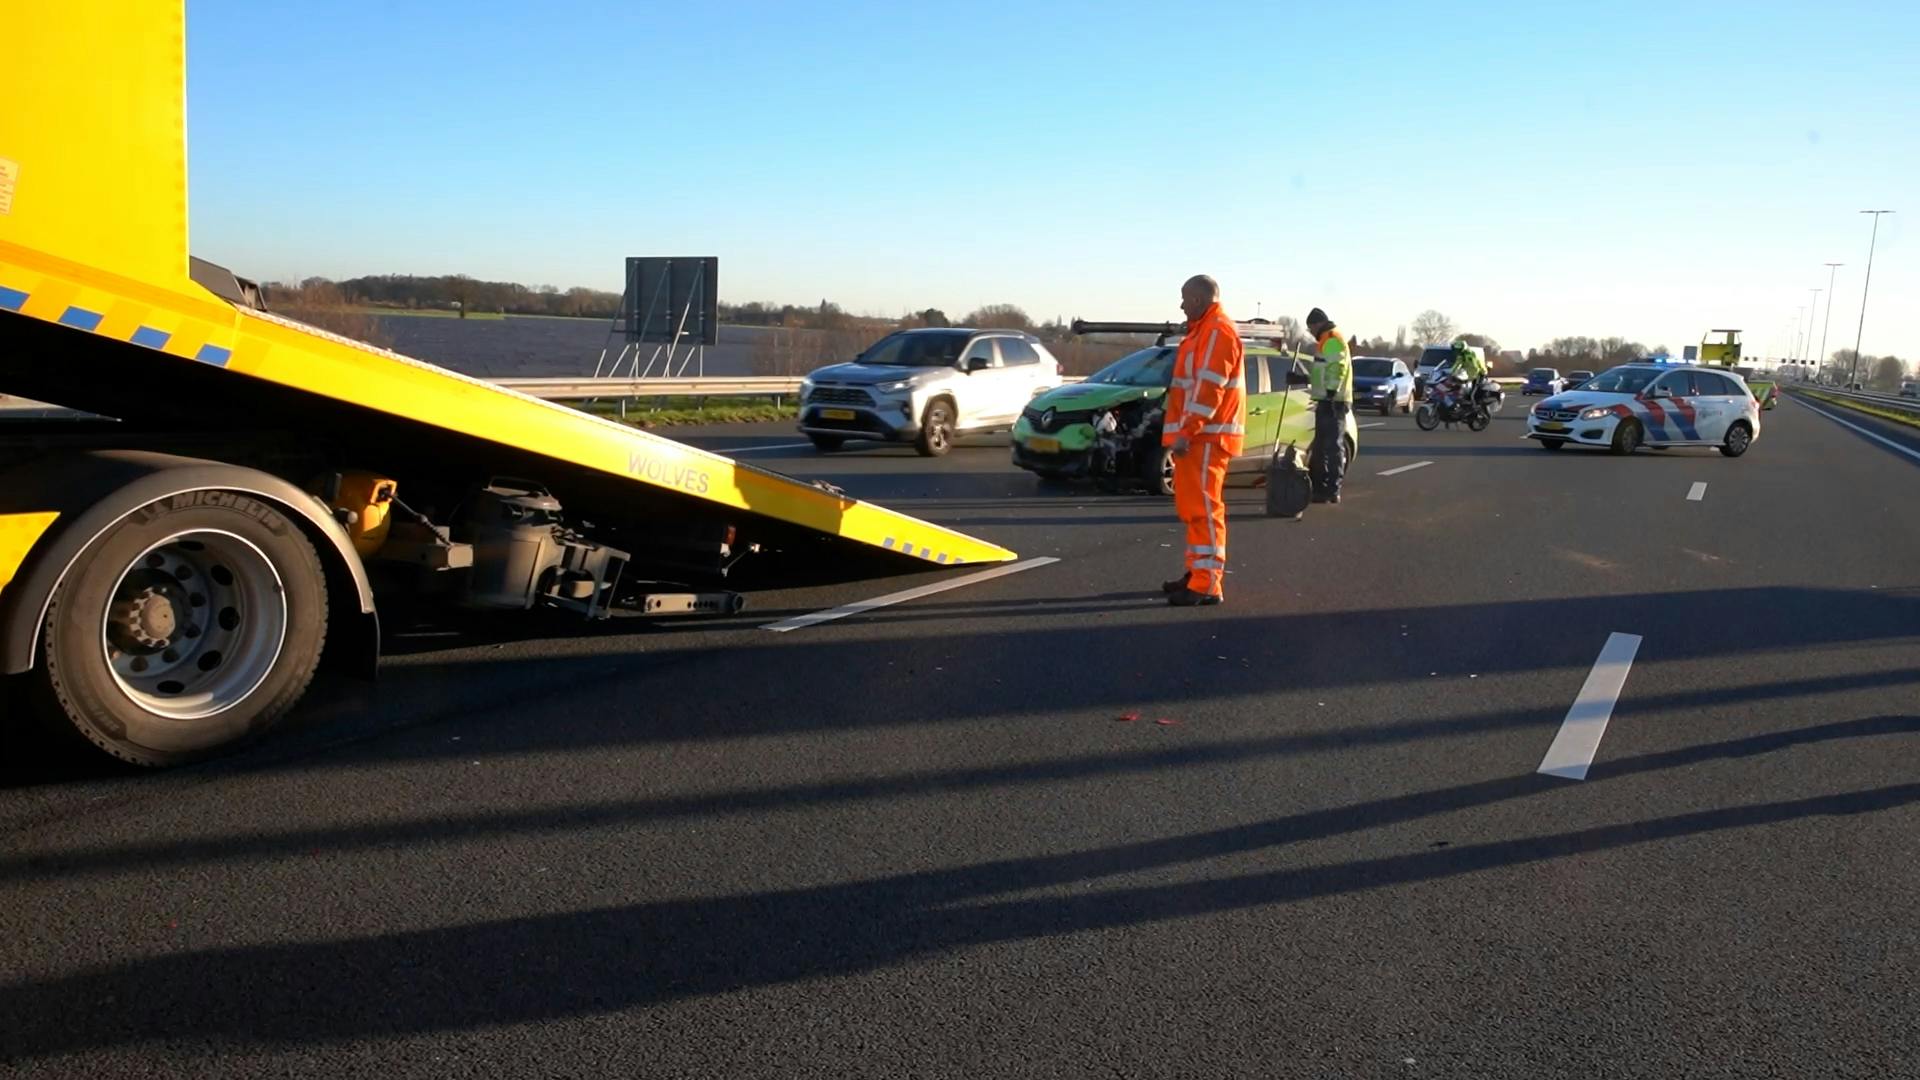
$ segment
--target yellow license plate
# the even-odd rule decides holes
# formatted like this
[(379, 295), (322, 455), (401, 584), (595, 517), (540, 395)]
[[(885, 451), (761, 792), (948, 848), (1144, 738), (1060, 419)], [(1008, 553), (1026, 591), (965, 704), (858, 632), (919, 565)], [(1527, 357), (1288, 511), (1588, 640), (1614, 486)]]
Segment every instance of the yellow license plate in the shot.
[(856, 414), (853, 410), (845, 409), (821, 409), (820, 416), (825, 419), (838, 420), (850, 420), (855, 419)]
[(1551, 422), (1538, 424), (1538, 429), (1542, 431), (1559, 432), (1568, 430), (1568, 425), (1561, 423), (1556, 423)]
[(1061, 448), (1061, 444), (1058, 438), (1039, 436), (1034, 436), (1029, 438), (1028, 446), (1031, 451), (1041, 453), (1057, 453)]

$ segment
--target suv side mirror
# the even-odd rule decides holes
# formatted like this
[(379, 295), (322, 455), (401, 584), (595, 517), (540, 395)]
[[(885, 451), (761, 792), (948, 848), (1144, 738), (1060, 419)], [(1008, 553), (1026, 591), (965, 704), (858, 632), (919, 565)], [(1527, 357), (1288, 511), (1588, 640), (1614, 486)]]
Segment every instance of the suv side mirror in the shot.
[(976, 355), (968, 358), (965, 363), (965, 370), (970, 374), (974, 372), (987, 369), (990, 365), (990, 358)]

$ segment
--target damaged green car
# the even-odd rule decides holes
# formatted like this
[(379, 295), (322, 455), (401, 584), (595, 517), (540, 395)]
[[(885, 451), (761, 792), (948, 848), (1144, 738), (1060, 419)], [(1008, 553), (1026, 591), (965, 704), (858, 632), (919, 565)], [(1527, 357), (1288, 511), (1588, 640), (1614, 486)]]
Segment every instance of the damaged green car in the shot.
[[(1012, 432), (1012, 462), (1051, 483), (1087, 479), (1119, 487), (1140, 487), (1167, 495), (1172, 493), (1172, 461), (1161, 441), (1165, 397), (1176, 355), (1176, 344), (1167, 342), (1131, 353), (1084, 380), (1039, 395), (1024, 409)], [(1305, 385), (1305, 364), (1272, 348), (1248, 343), (1245, 348), (1246, 428), (1244, 451), (1229, 465), (1228, 486), (1254, 486), (1265, 481), (1267, 464), (1276, 446), (1294, 442), (1307, 452), (1313, 440), (1314, 414)], [(1349, 414), (1345, 434), (1348, 461), (1357, 453), (1357, 424)]]

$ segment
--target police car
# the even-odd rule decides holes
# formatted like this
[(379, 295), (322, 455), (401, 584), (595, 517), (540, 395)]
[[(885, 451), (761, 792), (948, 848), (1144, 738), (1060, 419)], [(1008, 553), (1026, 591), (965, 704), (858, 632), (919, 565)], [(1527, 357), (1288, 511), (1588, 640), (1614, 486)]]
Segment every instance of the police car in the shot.
[(1546, 449), (1557, 450), (1569, 443), (1606, 448), (1616, 454), (1629, 454), (1639, 447), (1714, 447), (1728, 457), (1741, 457), (1760, 433), (1760, 406), (1742, 379), (1732, 371), (1654, 363), (1636, 363), (1611, 368), (1574, 390), (1552, 395), (1531, 410), (1528, 435)]

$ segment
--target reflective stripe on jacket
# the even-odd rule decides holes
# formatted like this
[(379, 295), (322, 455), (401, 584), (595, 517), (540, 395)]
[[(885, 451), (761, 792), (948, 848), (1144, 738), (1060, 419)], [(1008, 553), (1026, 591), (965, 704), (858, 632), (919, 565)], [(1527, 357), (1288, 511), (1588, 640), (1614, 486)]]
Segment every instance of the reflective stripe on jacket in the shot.
[(1473, 350), (1462, 350), (1455, 353), (1453, 368), (1454, 377), (1469, 383), (1477, 381), (1485, 376), (1487, 371), (1486, 363)]
[(1191, 322), (1180, 345), (1166, 400), (1167, 405), (1163, 428), (1163, 445), (1172, 445), (1177, 438), (1184, 435), (1190, 442), (1211, 441), (1233, 456), (1242, 451), (1245, 419), (1244, 349), (1233, 323), (1215, 302), (1201, 318)]
[(1329, 329), (1318, 338), (1318, 351), (1311, 368), (1310, 396), (1315, 400), (1327, 399), (1344, 402), (1352, 402), (1352, 367), (1348, 343), (1343, 333), (1336, 329)]

